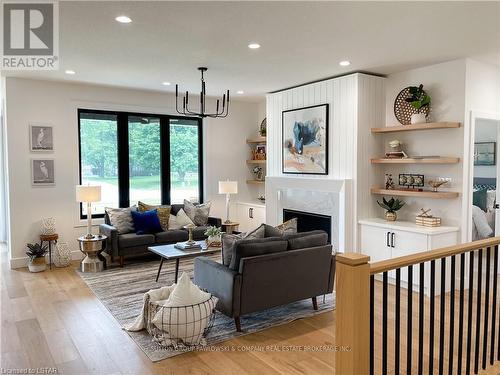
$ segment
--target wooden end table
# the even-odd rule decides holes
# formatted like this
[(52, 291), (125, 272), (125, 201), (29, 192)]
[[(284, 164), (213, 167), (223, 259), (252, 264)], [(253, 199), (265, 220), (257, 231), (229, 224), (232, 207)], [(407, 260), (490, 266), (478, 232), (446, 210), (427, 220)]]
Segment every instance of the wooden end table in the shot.
[(57, 243), (58, 238), (58, 234), (53, 234), (43, 235), (42, 233), (40, 236), (40, 246), (43, 246), (43, 243), (46, 242), (48, 243), (49, 257), (49, 269), (51, 269), (52, 263), (52, 242)]

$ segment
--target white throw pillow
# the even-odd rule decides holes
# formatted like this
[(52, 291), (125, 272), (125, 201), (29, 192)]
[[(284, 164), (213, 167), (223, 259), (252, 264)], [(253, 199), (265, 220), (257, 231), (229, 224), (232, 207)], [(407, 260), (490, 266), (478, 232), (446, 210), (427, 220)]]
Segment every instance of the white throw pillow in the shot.
[(186, 344), (198, 344), (202, 339), (203, 333), (209, 322), (210, 317), (218, 299), (210, 294), (202, 291), (192, 282), (187, 274), (183, 273), (177, 284), (167, 300), (163, 304), (154, 317), (152, 321), (157, 328), (168, 333), (171, 339), (177, 339)]
[(176, 216), (175, 216), (171, 214), (169, 219), (168, 228), (169, 229), (181, 229), (185, 226), (190, 224), (194, 224), (190, 218), (187, 215), (183, 209), (180, 209), (177, 214)]

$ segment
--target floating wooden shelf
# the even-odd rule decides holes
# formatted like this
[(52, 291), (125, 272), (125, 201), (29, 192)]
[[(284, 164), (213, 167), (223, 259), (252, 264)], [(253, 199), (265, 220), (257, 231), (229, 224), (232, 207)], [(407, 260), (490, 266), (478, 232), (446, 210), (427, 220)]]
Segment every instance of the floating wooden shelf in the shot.
[(247, 144), (255, 144), (266, 143), (266, 138), (264, 137), (259, 137), (261, 138), (249, 139), (246, 140)]
[(437, 158), (372, 158), (371, 161), (372, 164), (455, 164), (460, 162), (460, 158), (452, 157), (441, 157)]
[(259, 180), (247, 180), (247, 182), (246, 180), (247, 184), (256, 184), (260, 185), (265, 184), (265, 181)]
[(460, 128), (460, 122), (433, 122), (431, 123), (415, 124), (411, 125), (393, 126), (377, 128), (372, 128), (371, 131), (373, 133), (385, 133), (405, 131), (422, 130), (436, 129), (455, 128)]
[(247, 160), (247, 164), (266, 164), (266, 160)]
[(371, 193), (381, 195), (403, 196), (414, 197), (428, 198), (439, 199), (450, 199), (455, 198), (459, 196), (459, 192), (440, 191), (436, 192), (432, 191), (424, 191), (402, 190), (391, 190), (379, 188), (371, 188)]

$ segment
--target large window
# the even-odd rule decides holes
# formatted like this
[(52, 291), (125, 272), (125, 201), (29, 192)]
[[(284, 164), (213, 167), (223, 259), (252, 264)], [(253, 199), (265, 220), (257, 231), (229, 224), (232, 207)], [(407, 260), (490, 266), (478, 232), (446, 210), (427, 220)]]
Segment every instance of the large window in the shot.
[[(93, 205), (95, 216), (103, 216), (105, 207), (127, 207), (141, 201), (150, 204), (161, 204), (182, 203), (184, 199), (201, 202), (203, 198), (202, 185), (202, 160), (201, 119), (159, 115), (79, 109), (80, 169), (80, 180), (82, 184), (93, 184), (102, 186), (102, 201)], [(87, 213), (85, 205), (80, 205), (80, 218), (85, 218)]]

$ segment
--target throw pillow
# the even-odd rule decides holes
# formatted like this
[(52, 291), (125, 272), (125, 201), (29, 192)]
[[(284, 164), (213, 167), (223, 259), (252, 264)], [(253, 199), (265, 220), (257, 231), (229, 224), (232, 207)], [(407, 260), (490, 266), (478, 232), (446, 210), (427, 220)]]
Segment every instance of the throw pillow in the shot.
[(193, 223), (189, 217), (187, 215), (183, 209), (180, 209), (177, 214), (176, 216), (170, 214), (168, 230), (169, 229), (183, 229), (184, 226), (188, 225)]
[(265, 224), (261, 224), (260, 226), (252, 231), (245, 234), (222, 234), (222, 261), (224, 265), (228, 266), (231, 264), (231, 260), (233, 256), (235, 246), (237, 241), (245, 239), (265, 238)]
[(275, 227), (266, 224), (265, 227), (265, 237), (280, 237), (286, 235), (296, 234), (298, 230), (297, 229), (297, 218), (293, 218)]
[(131, 213), (132, 211), (136, 211), (137, 207), (133, 206), (128, 208), (110, 208), (108, 206), (105, 210), (109, 218), (111, 225), (116, 228), (119, 234), (123, 234), (127, 233), (134, 232), (134, 225)]
[(184, 210), (188, 216), (196, 226), (206, 226), (208, 222), (209, 212), (210, 212), (211, 202), (209, 202), (202, 204), (198, 204), (196, 205), (184, 199)]
[(156, 206), (147, 204), (143, 202), (139, 201), (138, 204), (138, 208), (139, 212), (143, 212), (152, 210), (156, 209), (157, 213), (161, 226), (163, 230), (164, 231), (168, 230), (168, 226), (170, 215), (171, 210), (171, 206), (167, 205), (158, 205)]
[(478, 207), (482, 210), (486, 212), (487, 210), (487, 190), (485, 189), (481, 189), (473, 192), (473, 205), (477, 206)]
[(134, 224), (135, 229), (137, 234), (149, 234), (161, 232), (162, 228), (157, 214), (157, 209), (143, 212), (133, 211), (131, 213)]

